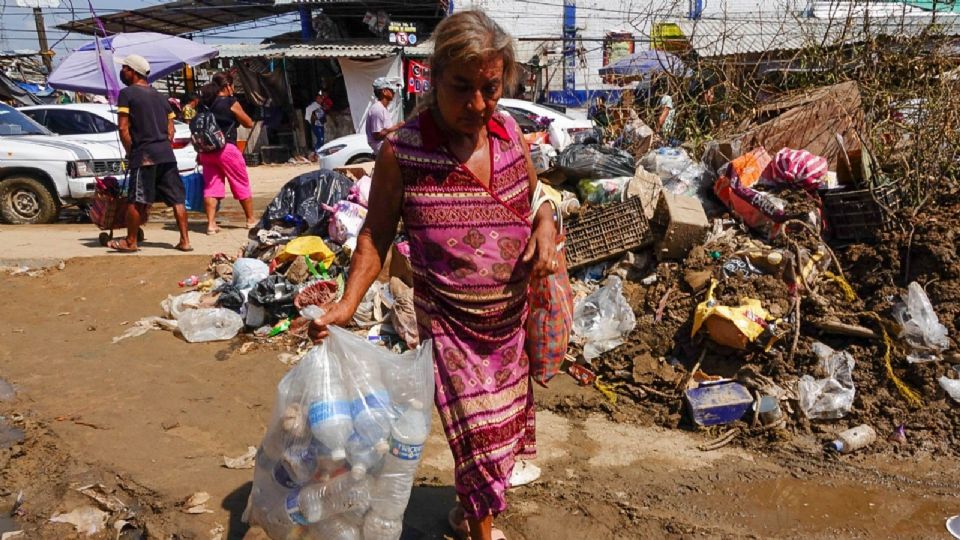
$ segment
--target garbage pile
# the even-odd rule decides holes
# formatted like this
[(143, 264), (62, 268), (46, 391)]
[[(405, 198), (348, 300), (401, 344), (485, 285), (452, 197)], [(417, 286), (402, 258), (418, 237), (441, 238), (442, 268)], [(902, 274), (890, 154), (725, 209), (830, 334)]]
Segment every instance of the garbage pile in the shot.
[[(740, 438), (757, 445), (795, 435), (818, 435), (824, 447), (842, 453), (884, 445), (897, 451), (955, 451), (960, 447), (960, 416), (955, 409), (960, 390), (960, 357), (951, 353), (957, 328), (951, 323), (960, 311), (956, 251), (936, 250), (934, 234), (912, 240), (913, 273), (904, 257), (905, 234), (899, 224), (896, 181), (878, 170), (872, 157), (863, 149), (827, 159), (802, 149), (782, 148), (772, 153), (760, 146), (738, 153), (736, 144), (712, 143), (698, 162), (683, 148), (661, 147), (641, 156), (632, 177), (620, 173), (621, 152), (570, 146), (557, 157), (563, 172), (549, 179), (556, 188), (571, 192), (579, 187), (579, 216), (572, 216), (566, 241), (576, 302), (570, 374), (581, 383), (594, 384), (609, 397), (623, 397), (664, 426), (704, 428), (721, 436), (702, 447), (710, 451)], [(619, 232), (646, 218), (650, 221), (645, 241), (634, 241)], [(642, 209), (623, 221), (614, 210), (638, 199)], [(577, 228), (591, 216), (606, 215), (593, 229), (605, 229), (600, 236)], [(566, 151), (584, 155), (584, 167), (570, 167)], [(938, 307), (927, 288), (947, 303)], [(625, 316), (623, 305), (634, 308)]]
[[(342, 294), (349, 262), (366, 215), (373, 163), (349, 166), (337, 171), (321, 170), (303, 174), (290, 180), (268, 205), (258, 226), (250, 231), (248, 244), (235, 256), (220, 254), (213, 257), (205, 273), (187, 277), (178, 284), (189, 291), (168, 297), (161, 305), (163, 316), (145, 317), (114, 342), (157, 329), (176, 331), (189, 343), (228, 340), (242, 333), (251, 334), (254, 339), (263, 342), (287, 337), (302, 352), (307, 346), (308, 319), (301, 314), (304, 309), (337, 300)], [(390, 280), (376, 283), (367, 294), (355, 317), (355, 323), (369, 339), (400, 351), (415, 348), (419, 342), (413, 308), (412, 273), (409, 263), (409, 248), (403, 237), (398, 237), (391, 252)]]

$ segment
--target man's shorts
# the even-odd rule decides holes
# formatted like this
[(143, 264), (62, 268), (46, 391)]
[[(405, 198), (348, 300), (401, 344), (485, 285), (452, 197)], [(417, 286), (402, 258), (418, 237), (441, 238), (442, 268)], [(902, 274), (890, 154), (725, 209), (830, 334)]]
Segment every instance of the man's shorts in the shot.
[(185, 203), (185, 188), (179, 174), (176, 162), (171, 162), (152, 165), (131, 169), (128, 176), (128, 190), (130, 202), (148, 205), (158, 201), (162, 202), (169, 206)]

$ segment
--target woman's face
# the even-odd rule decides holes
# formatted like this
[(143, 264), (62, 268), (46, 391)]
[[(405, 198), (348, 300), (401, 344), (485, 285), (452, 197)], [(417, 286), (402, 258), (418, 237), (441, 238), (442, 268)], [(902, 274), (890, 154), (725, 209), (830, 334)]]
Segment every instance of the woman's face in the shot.
[(449, 66), (441, 74), (436, 86), (437, 107), (445, 124), (458, 133), (466, 135), (473, 135), (479, 132), (491, 118), (496, 109), (497, 104), (503, 92), (504, 61), (498, 56), (475, 62)]

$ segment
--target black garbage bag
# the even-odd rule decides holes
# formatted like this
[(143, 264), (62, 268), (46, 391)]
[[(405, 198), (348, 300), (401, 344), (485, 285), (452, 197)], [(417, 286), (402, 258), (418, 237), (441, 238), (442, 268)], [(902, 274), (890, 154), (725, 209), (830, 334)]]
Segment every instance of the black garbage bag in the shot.
[(603, 138), (603, 134), (601, 128), (597, 127), (575, 133), (572, 138), (572, 144), (600, 144)]
[(567, 180), (578, 181), (584, 179), (604, 179), (630, 176), (634, 176), (636, 169), (636, 159), (626, 151), (597, 144), (571, 144), (558, 155), (555, 166), (566, 176)]
[(227, 283), (214, 290), (219, 293), (217, 300), (217, 306), (240, 312), (245, 300), (239, 288), (231, 284)]
[(289, 282), (282, 275), (274, 274), (259, 282), (248, 294), (248, 301), (263, 308), (267, 316), (267, 323), (274, 323), (281, 319), (295, 315), (294, 300), (298, 291), (297, 286)]
[(268, 229), (275, 225), (298, 227), (301, 231), (314, 233), (326, 238), (327, 223), (330, 215), (322, 205), (333, 206), (338, 202), (347, 198), (353, 183), (349, 178), (342, 174), (326, 169), (300, 174), (285, 184), (267, 207), (260, 222), (260, 229)]

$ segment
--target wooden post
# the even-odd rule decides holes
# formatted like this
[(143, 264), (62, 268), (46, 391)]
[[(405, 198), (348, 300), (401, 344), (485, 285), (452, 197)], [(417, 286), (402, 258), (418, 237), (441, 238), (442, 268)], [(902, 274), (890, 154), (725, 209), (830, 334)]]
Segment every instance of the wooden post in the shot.
[(42, 9), (38, 7), (34, 7), (33, 12), (35, 20), (41, 56), (47, 71), (48, 76), (52, 71), (52, 51), (49, 50), (44, 20)]

